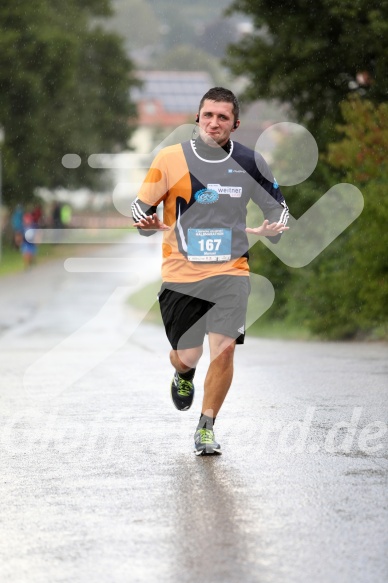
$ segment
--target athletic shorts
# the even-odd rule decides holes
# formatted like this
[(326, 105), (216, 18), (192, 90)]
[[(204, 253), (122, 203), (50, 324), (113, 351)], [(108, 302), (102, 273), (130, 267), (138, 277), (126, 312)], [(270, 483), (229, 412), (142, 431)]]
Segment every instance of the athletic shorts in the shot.
[(237, 344), (243, 344), (245, 335), (245, 323), (250, 284), (249, 276), (235, 276), (224, 275), (211, 277), (194, 283), (176, 283), (164, 282), (158, 295), (161, 313), (167, 337), (174, 350), (192, 348), (202, 345), (206, 333), (212, 332), (221, 334), (235, 339)]
[(37, 251), (37, 247), (35, 244), (25, 241), (21, 244), (20, 250), (23, 255), (25, 254), (36, 255)]

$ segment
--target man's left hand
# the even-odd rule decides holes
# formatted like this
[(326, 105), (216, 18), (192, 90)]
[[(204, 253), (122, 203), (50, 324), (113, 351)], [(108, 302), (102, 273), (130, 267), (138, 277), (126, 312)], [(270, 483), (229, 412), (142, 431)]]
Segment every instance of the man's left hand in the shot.
[(269, 237), (278, 235), (289, 229), (289, 227), (286, 227), (283, 223), (277, 222), (270, 223), (267, 219), (258, 227), (254, 228), (246, 228), (245, 231), (250, 234), (253, 234), (259, 236), (265, 236)]

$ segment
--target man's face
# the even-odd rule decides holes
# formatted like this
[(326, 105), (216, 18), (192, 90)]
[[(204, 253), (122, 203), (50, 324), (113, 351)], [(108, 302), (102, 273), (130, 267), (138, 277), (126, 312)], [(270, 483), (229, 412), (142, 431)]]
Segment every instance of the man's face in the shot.
[[(214, 147), (222, 146), (226, 144), (229, 138), (231, 132), (235, 130), (234, 125), (233, 104), (228, 102), (218, 102), (206, 99), (199, 113), (199, 121), (200, 135), (203, 141), (208, 145)], [(237, 127), (240, 122), (236, 119)]]

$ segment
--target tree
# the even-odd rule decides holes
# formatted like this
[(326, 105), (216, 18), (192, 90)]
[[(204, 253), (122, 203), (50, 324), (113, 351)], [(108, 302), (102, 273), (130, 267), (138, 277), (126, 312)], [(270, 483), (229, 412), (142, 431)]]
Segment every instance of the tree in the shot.
[(313, 332), (333, 338), (343, 338), (374, 333), (379, 328), (386, 337), (388, 333), (388, 265), (387, 257), (388, 239), (386, 228), (388, 217), (388, 204), (386, 194), (388, 182), (388, 164), (386, 158), (388, 147), (388, 104), (373, 105), (370, 101), (356, 97), (344, 102), (341, 107), (345, 123), (336, 129), (342, 134), (342, 140), (329, 145), (326, 161), (343, 173), (343, 181), (352, 183), (359, 187), (364, 197), (364, 210), (358, 219), (304, 273), (303, 289), (295, 277), (291, 294), (307, 306), (306, 320)]
[[(54, 0), (37, 0), (33, 4), (27, 0), (4, 0), (0, 9), (0, 24), (2, 31), (0, 39), (0, 121), (5, 128), (6, 140), (4, 151), (4, 198), (10, 204), (29, 199), (37, 186), (55, 187), (59, 186), (94, 185), (100, 174), (87, 166), (87, 156), (92, 153), (117, 149), (125, 146), (129, 135), (127, 118), (134, 113), (128, 96), (131, 85), (135, 82), (132, 62), (125, 56), (120, 39), (116, 35), (103, 33), (98, 27), (90, 25), (92, 17), (109, 14), (109, 2), (105, 0), (69, 0), (65, 3)], [(80, 154), (83, 163), (79, 169), (69, 171), (61, 164), (62, 156), (67, 153)]]
[(155, 67), (162, 70), (187, 71), (205, 71), (209, 73), (216, 84), (221, 84), (225, 79), (225, 71), (220, 65), (219, 59), (193, 46), (183, 44), (172, 48), (158, 57), (155, 62)]
[(332, 138), (336, 124), (340, 119), (339, 104), (351, 90), (359, 91), (376, 103), (386, 100), (388, 89), (388, 0), (297, 0), (234, 0), (230, 12), (244, 12), (252, 18), (255, 31), (230, 47), (227, 63), (234, 73), (248, 78), (250, 83), (245, 96), (252, 101), (258, 98), (276, 98), (291, 105), (298, 121), (305, 124), (312, 132), (321, 148)]
[[(388, 0), (280, 0), (275, 3), (270, 0), (235, 0), (229, 11), (246, 13), (253, 21), (254, 31), (229, 48), (227, 63), (233, 72), (248, 79), (245, 99), (270, 98), (289, 104), (296, 120), (308, 128), (317, 141), (322, 156), (329, 145), (339, 139), (337, 131), (340, 122), (347, 138), (329, 148), (330, 153), (324, 164), (322, 158), (309, 180), (297, 186), (283, 189), (293, 215), (298, 217), (328, 189), (342, 179), (359, 185), (365, 199), (365, 209), (360, 218), (307, 267), (293, 272), (283, 266), (279, 269), (274, 258), (269, 258), (264, 270), (259, 256), (253, 260), (253, 270), (277, 276), (277, 281), (271, 279), (277, 288), (277, 299), (284, 300), (280, 308), (268, 313), (275, 319), (277, 314), (296, 322), (304, 321), (313, 332), (335, 338), (348, 337), (386, 323), (388, 298), (384, 249), (387, 245), (384, 226), (388, 214), (384, 192), (388, 178), (386, 166), (382, 161), (388, 145), (383, 128), (387, 121), (383, 114), (388, 88)], [(359, 98), (346, 104), (350, 93)], [(368, 183), (362, 182), (362, 173), (369, 177)]]

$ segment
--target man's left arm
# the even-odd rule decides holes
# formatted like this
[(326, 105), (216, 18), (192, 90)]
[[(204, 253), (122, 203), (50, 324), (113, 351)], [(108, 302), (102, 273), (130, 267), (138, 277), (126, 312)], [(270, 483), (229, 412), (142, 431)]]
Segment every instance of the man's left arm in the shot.
[(290, 229), (286, 226), (289, 216), (289, 210), (285, 200), (277, 182), (263, 157), (256, 153), (256, 166), (254, 174), (254, 178), (257, 183), (257, 188), (251, 199), (262, 209), (265, 221), (259, 227), (253, 228), (246, 228), (246, 232), (260, 236), (269, 237), (272, 243), (277, 243), (280, 239), (283, 232)]

